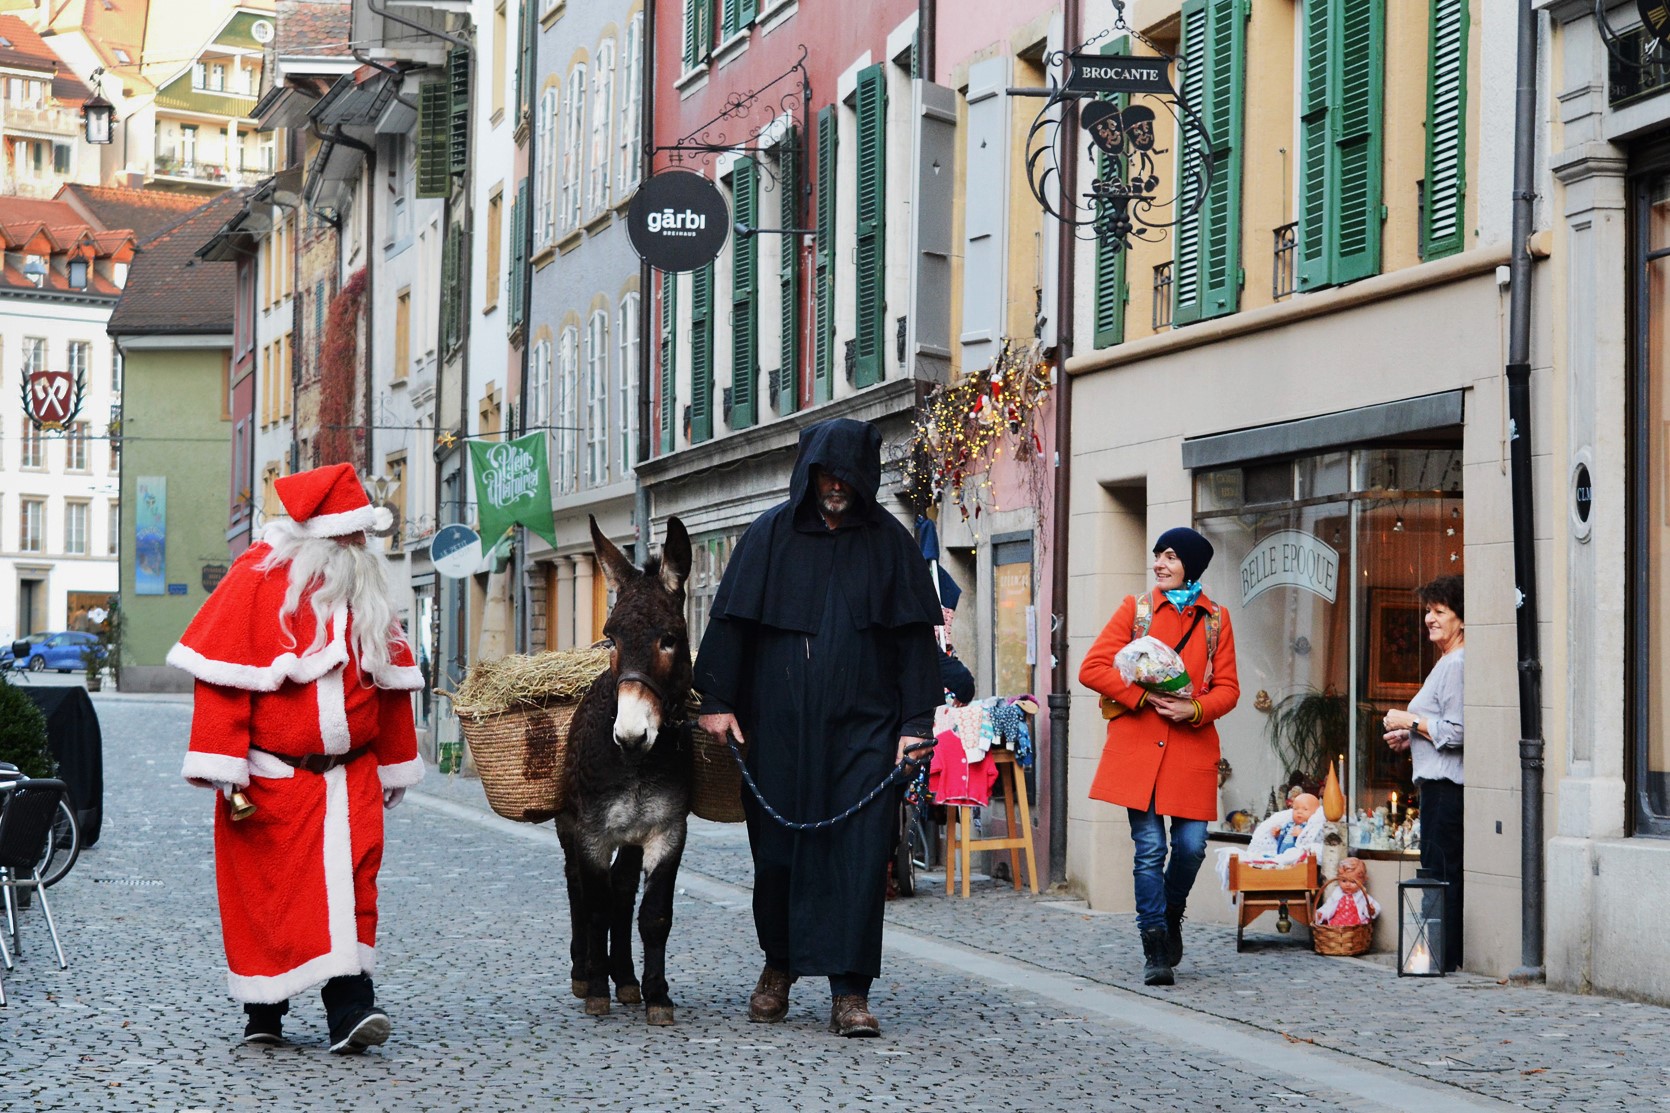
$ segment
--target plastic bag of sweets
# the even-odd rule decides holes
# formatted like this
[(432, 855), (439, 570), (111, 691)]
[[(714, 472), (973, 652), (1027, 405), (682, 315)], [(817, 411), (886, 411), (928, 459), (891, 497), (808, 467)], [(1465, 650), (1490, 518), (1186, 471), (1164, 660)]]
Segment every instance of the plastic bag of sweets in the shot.
[(1180, 656), (1172, 647), (1152, 636), (1143, 636), (1132, 641), (1115, 655), (1115, 664), (1126, 683), (1140, 686), (1152, 692), (1188, 698), (1192, 696), (1192, 683)]

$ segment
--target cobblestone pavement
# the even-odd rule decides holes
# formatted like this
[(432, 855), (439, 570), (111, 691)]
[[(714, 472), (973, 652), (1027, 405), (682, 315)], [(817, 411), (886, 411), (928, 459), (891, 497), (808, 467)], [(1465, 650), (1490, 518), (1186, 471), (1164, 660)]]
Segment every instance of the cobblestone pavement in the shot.
[(885, 1027), (882, 1040), (842, 1042), (826, 1033), (827, 989), (810, 981), (797, 987), (789, 1019), (779, 1026), (748, 1025), (742, 1013), (759, 964), (748, 907), (746, 845), (740, 828), (693, 822), (668, 957), (679, 1026), (650, 1030), (635, 1007), (588, 1019), (567, 990), (567, 923), (559, 854), (552, 830), (502, 822), (485, 811), (478, 782), (432, 775), (389, 819), (379, 946), (379, 997), (396, 1024), (391, 1042), (359, 1059), (329, 1056), (316, 994), (296, 998), (286, 1028), (295, 1045), (266, 1051), (239, 1046), (242, 1013), (225, 995), (213, 882), (209, 795), (178, 778), (190, 706), (180, 699), (99, 695), (107, 792), (103, 838), (50, 895), (72, 965), (58, 972), (38, 910), (25, 910), (23, 957), (4, 978), (10, 1004), (0, 1012), (6, 1071), (0, 1109), (620, 1110), (791, 1109), (1145, 1110), (1642, 1109), (1670, 1107), (1670, 1012), (1650, 1006), (1503, 987), (1475, 977), (1401, 982), (1376, 963), (1323, 959), (1284, 941), (1238, 955), (1223, 928), (1193, 928), (1176, 988), (1144, 990), (1131, 917), (1093, 914), (1061, 897), (1030, 898), (987, 882), (968, 903), (930, 893), (889, 905), (888, 960), (871, 1000)]

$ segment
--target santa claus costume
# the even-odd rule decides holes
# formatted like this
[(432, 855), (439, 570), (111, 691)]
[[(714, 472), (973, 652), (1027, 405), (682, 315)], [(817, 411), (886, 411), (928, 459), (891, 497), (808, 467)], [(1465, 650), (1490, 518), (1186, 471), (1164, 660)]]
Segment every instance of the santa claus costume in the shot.
[[(247, 1042), (277, 1044), (288, 998), (323, 982), (333, 1052), (356, 1052), (388, 1038), (389, 1018), (375, 1007), (370, 976), (375, 967), (376, 879), (383, 852), (383, 811), (423, 777), (409, 693), (423, 684), (410, 647), (394, 621), (378, 555), (363, 549), (363, 534), (388, 512), (372, 508), (351, 465), (339, 464), (279, 479), (276, 491), (291, 519), (272, 522), (262, 540), (239, 558), (167, 656), (168, 662), (196, 678), (191, 740), (182, 773), (194, 785), (246, 792), (254, 813), (235, 821), (230, 806), (216, 806), (214, 825), (217, 884), (230, 991), (250, 1015)], [(362, 610), (383, 620), (381, 639), (357, 630)]]

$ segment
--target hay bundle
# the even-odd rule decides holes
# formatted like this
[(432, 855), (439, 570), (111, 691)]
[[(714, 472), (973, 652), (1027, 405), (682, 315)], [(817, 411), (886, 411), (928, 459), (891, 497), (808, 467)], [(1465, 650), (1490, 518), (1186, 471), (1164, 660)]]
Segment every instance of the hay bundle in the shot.
[(461, 716), (481, 717), (501, 714), (515, 707), (539, 707), (555, 701), (577, 700), (609, 665), (608, 649), (589, 647), (530, 655), (514, 655), (495, 661), (477, 663), (452, 697), (456, 713)]

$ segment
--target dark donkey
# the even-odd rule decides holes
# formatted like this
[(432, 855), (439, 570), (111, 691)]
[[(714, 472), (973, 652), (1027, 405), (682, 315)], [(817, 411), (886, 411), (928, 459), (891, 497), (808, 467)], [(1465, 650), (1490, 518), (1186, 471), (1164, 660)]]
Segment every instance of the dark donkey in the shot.
[[(685, 584), (691, 565), (691, 545), (681, 521), (671, 517), (661, 555), (639, 570), (590, 522), (594, 551), (617, 598), (603, 631), (611, 646), (611, 664), (581, 699), (570, 725), (566, 804), (555, 820), (563, 849), (572, 921), (572, 989), (590, 1016), (609, 1012), (609, 980), (622, 1004), (646, 1003), (648, 1023), (669, 1026), (675, 1020), (665, 975), (665, 946), (671, 926), (675, 881), (684, 848), (691, 791), (691, 734), (686, 712), (693, 671), (684, 612)], [(641, 993), (632, 962), (631, 921), (640, 871), (649, 873), (638, 918), (644, 953)]]

